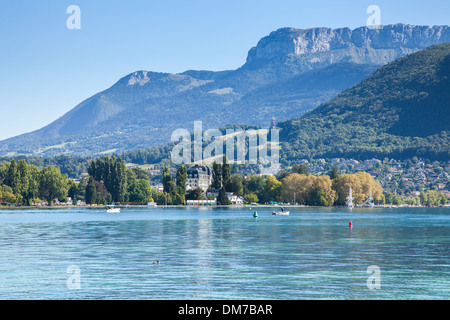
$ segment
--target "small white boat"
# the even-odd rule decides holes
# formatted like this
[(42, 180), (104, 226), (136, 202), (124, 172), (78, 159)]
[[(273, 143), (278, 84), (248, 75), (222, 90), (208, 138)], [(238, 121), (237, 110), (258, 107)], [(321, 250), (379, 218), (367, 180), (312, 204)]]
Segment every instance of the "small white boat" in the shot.
[(277, 211), (279, 212), (273, 211), (272, 215), (288, 216), (289, 216), (290, 212), (288, 211)]
[(157, 204), (154, 202), (150, 202), (146, 205), (148, 205), (148, 207), (157, 207)]
[(106, 212), (109, 213), (120, 213), (120, 208), (117, 208), (113, 206), (108, 206)]

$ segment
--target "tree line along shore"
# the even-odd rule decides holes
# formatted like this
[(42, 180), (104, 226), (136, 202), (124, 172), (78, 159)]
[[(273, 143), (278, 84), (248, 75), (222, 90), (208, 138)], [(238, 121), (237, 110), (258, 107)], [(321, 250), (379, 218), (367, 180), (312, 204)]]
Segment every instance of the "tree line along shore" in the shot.
[(145, 204), (152, 201), (160, 205), (185, 205), (188, 200), (200, 200), (215, 199), (219, 205), (231, 205), (226, 193), (231, 193), (241, 196), (246, 204), (273, 205), (280, 203), (313, 206), (344, 206), (351, 186), (353, 192), (354, 202), (361, 205), (371, 196), (377, 205), (403, 205), (441, 206), (449, 203), (446, 195), (435, 190), (421, 191), (417, 197), (407, 200), (392, 192), (385, 192), (380, 184), (369, 173), (359, 172), (352, 174), (339, 174), (336, 168), (325, 174), (319, 175), (309, 174), (307, 167), (303, 165), (296, 165), (276, 175), (257, 175), (231, 174), (231, 166), (224, 157), (222, 164), (216, 162), (212, 166), (213, 179), (210, 189), (219, 190), (217, 197), (207, 196), (205, 190), (199, 188), (187, 190), (186, 186), (187, 174), (187, 167), (183, 165), (179, 166), (174, 174), (167, 165), (162, 172), (162, 192), (151, 186), (148, 173), (144, 170), (137, 168), (127, 168), (125, 162), (120, 158), (104, 156), (90, 161), (88, 168), (88, 174), (78, 181), (68, 178), (67, 174), (61, 174), (59, 168), (51, 165), (40, 168), (23, 160), (6, 162), (0, 165), (0, 205), (21, 207), (50, 206), (71, 206), (82, 205), (95, 206), (112, 204)]

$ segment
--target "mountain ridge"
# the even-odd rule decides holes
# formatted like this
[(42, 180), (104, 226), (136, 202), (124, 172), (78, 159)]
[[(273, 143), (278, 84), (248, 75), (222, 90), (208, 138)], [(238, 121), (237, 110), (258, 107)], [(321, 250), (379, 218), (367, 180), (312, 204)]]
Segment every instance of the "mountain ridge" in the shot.
[[(273, 116), (282, 121), (297, 117), (311, 110), (367, 77), (380, 66), (420, 49), (415, 47), (426, 46), (435, 42), (450, 41), (450, 29), (446, 26), (413, 26), (400, 24), (381, 27), (378, 31), (363, 27), (352, 30), (348, 28), (333, 29), (327, 28), (296, 29), (292, 28), (282, 28), (261, 39), (256, 46), (250, 50), (245, 64), (238, 69), (222, 71), (190, 70), (177, 74), (141, 70), (133, 72), (121, 78), (111, 87), (85, 100), (61, 117), (43, 128), (23, 135), (0, 141), (0, 155), (14, 153), (33, 155), (54, 155), (59, 154), (94, 155), (113, 150), (123, 151), (167, 144), (173, 130), (180, 128), (190, 129), (194, 121), (202, 120), (206, 129), (230, 124), (267, 125)], [(387, 42), (394, 41), (389, 49), (373, 49), (372, 44), (382, 43), (383, 36)], [(335, 79), (334, 83), (326, 82), (327, 78)], [(308, 87), (308, 79), (315, 84)], [(352, 76), (348, 78), (345, 73), (350, 71)], [(355, 42), (351, 44), (352, 34)]]

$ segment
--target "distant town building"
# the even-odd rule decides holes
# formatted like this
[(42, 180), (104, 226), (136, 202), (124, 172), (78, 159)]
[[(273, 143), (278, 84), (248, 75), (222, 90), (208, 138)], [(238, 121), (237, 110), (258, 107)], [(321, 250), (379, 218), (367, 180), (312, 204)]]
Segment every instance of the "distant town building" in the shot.
[(157, 190), (159, 192), (163, 192), (164, 190), (163, 184), (161, 183), (155, 186), (152, 187)]
[(207, 166), (195, 165), (195, 166), (187, 169), (187, 179), (186, 183), (187, 187), (187, 190), (193, 189), (200, 188), (204, 191), (208, 190), (211, 185), (213, 180), (213, 176), (211, 168)]
[[(244, 203), (244, 198), (241, 196), (233, 194), (235, 193), (230, 192), (226, 192), (226, 194), (232, 205), (243, 205)], [(212, 196), (216, 198), (217, 200), (220, 190), (214, 189), (212, 189), (207, 192), (207, 196)]]

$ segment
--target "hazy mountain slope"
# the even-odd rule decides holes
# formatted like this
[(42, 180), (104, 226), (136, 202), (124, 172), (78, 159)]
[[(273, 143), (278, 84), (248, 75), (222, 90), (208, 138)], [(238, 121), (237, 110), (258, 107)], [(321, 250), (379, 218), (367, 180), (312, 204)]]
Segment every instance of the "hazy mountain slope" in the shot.
[(375, 156), (411, 157), (415, 155), (448, 160), (450, 156), (450, 95), (450, 42), (428, 48), (395, 61), (381, 68), (357, 85), (345, 91), (330, 101), (320, 106), (302, 117), (280, 123), (285, 159), (294, 159), (300, 157), (343, 157), (350, 156), (360, 158)]
[(259, 41), (249, 52), (246, 63), (239, 69), (219, 72), (190, 70), (180, 74), (173, 74), (138, 71), (124, 77), (110, 88), (87, 99), (63, 116), (42, 129), (0, 142), (0, 155), (15, 153), (40, 155), (69, 154), (88, 155), (117, 150), (122, 151), (166, 144), (175, 128), (193, 129), (193, 121), (202, 120), (205, 128), (214, 128), (235, 123), (266, 126), (274, 115), (279, 121), (297, 117), (325, 102), (366, 77), (379, 66), (434, 44), (450, 41), (450, 31), (447, 26), (414, 26), (399, 24), (384, 27), (375, 30), (364, 27), (353, 30), (346, 28), (337, 29), (315, 28), (304, 30), (285, 28), (273, 32)]

